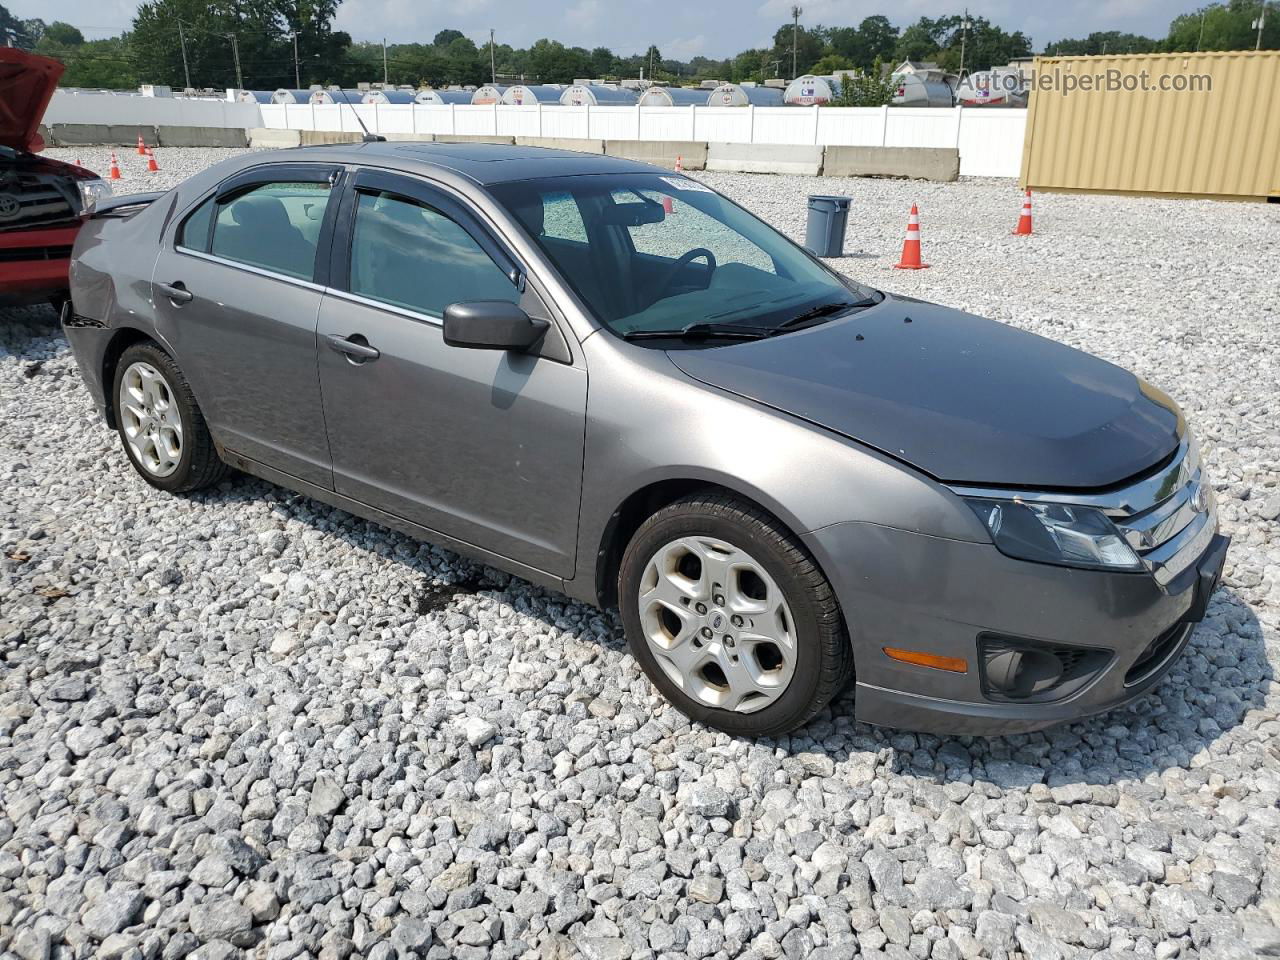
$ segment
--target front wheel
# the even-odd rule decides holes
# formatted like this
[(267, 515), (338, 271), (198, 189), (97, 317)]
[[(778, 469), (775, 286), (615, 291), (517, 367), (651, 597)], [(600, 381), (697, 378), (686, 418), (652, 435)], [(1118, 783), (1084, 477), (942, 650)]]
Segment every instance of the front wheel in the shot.
[(219, 457), (206, 424), (188, 384), (177, 364), (154, 343), (139, 343), (126, 348), (116, 366), (114, 384), (117, 428), (127, 455), (138, 473), (152, 486), (173, 493), (194, 491), (211, 485), (224, 478), (230, 470)]
[(624, 554), (619, 575), (619, 599), (630, 650), (660, 692), (689, 717), (734, 735), (775, 736), (800, 728), (830, 702), (852, 674), (852, 651), (831, 585), (797, 539), (769, 514), (732, 496), (704, 492), (666, 506), (640, 526)]

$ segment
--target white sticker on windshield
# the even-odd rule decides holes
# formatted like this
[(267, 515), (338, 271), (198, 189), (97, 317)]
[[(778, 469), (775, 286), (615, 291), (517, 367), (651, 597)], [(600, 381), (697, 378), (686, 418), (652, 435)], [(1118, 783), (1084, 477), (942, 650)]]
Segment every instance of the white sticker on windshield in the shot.
[(681, 190), (699, 192), (713, 192), (711, 189), (696, 181), (686, 178), (664, 177), (659, 178), (674, 188)]

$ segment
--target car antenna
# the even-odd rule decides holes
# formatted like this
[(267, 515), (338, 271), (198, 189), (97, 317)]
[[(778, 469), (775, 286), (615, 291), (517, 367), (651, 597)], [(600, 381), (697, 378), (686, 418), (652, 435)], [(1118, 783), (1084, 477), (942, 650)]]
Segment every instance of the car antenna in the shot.
[(354, 105), (345, 100), (342, 102), (351, 107), (355, 118), (363, 130), (362, 142), (368, 143), (371, 142), (386, 142), (386, 137), (381, 135), (373, 134), (370, 132), (357, 111), (354, 110)]

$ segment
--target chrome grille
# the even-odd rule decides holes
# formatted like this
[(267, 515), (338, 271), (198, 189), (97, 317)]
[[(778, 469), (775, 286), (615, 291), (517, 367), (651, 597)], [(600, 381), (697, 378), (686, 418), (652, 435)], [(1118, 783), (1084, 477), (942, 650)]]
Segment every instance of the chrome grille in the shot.
[(1217, 529), (1216, 512), (1212, 490), (1201, 468), (1198, 443), (1188, 435), (1183, 441), (1171, 462), (1156, 473), (1119, 493), (1115, 502), (1104, 508), (1131, 547), (1139, 556), (1161, 584), (1166, 584), (1184, 570), (1208, 545)]
[(23, 173), (16, 173), (0, 179), (0, 193), (10, 194), (17, 202), (18, 212), (0, 223), (0, 229), (21, 229), (62, 224), (74, 221), (78, 215), (78, 201), (74, 200), (60, 178), (50, 175)]

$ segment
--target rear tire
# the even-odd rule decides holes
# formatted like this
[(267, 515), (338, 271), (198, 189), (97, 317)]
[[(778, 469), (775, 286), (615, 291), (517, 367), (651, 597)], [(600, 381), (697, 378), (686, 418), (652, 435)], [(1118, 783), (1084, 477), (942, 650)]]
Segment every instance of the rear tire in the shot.
[(833, 699), (853, 674), (852, 649), (833, 588), (802, 544), (774, 516), (732, 495), (709, 491), (688, 496), (660, 510), (640, 526), (624, 553), (619, 573), (618, 595), (630, 651), (659, 691), (688, 717), (733, 735), (764, 737), (786, 734), (806, 724)]
[(151, 486), (172, 493), (185, 493), (211, 486), (227, 476), (231, 469), (220, 459), (207, 426), (188, 384), (177, 364), (154, 343), (144, 342), (127, 347), (116, 364), (113, 385), (117, 430), (126, 454), (136, 470)]

